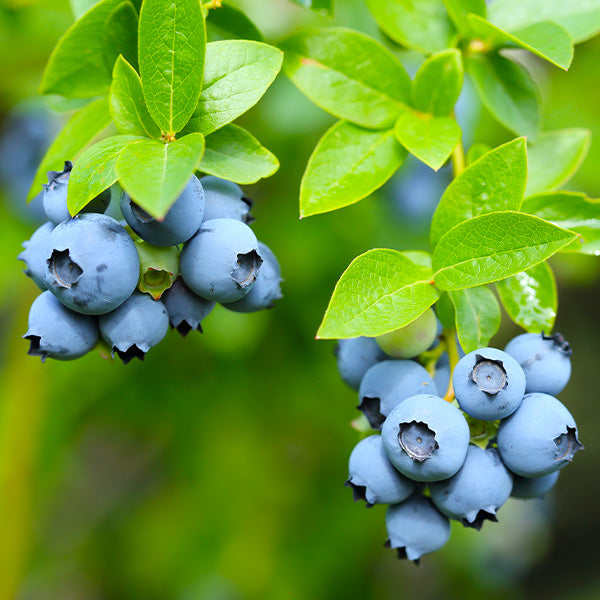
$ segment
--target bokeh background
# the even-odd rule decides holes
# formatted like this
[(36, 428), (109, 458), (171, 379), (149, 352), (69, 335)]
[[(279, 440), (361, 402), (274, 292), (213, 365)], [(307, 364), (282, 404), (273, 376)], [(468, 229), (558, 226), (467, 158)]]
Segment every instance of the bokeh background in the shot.
[[(255, 201), (255, 231), (278, 255), (284, 274), (284, 297), (273, 310), (248, 316), (217, 309), (204, 322), (204, 333), (181, 338), (175, 331), (144, 360), (124, 366), (93, 353), (72, 364), (27, 357), (26, 325), (29, 306), (38, 292), (15, 257), (37, 225), (35, 210), (24, 206), (27, 181), (51, 138), (65, 118), (64, 103), (35, 96), (42, 70), (54, 43), (73, 20), (67, 0), (0, 0), (0, 176), (0, 287), (0, 600), (280, 600), (347, 600), (524, 598), (588, 600), (600, 598), (600, 516), (598, 505), (600, 452), (598, 404), (600, 261), (593, 257), (557, 257), (551, 261), (559, 280), (558, 328), (574, 345), (573, 378), (561, 398), (575, 415), (586, 450), (561, 475), (559, 485), (546, 501), (509, 501), (500, 512), (500, 524), (487, 524), (481, 533), (455, 526), (449, 545), (417, 566), (399, 561), (385, 548), (384, 508), (354, 504), (345, 482), (348, 456), (359, 435), (348, 425), (356, 415), (356, 395), (338, 379), (332, 343), (313, 339), (336, 280), (354, 256), (372, 247), (427, 248), (427, 224), (449, 176), (409, 161), (385, 188), (349, 209), (298, 221), (299, 180), (313, 146), (333, 120), (301, 96), (281, 75), (260, 104), (241, 119), (282, 161), (275, 177), (245, 190)], [(568, 75), (529, 58), (545, 101), (544, 126), (547, 130), (572, 126), (590, 128), (595, 136), (588, 158), (568, 187), (600, 196), (600, 40), (579, 45)], [(317, 16), (282, 0), (239, 2), (273, 44), (301, 25), (347, 25), (383, 39), (359, 0), (338, 0), (335, 20)], [(476, 140), (499, 144), (513, 137), (494, 123), (467, 86), (457, 109), (467, 145)], [(505, 319), (494, 343), (500, 348), (519, 331)], [(414, 71), (420, 59), (402, 52), (403, 63)]]

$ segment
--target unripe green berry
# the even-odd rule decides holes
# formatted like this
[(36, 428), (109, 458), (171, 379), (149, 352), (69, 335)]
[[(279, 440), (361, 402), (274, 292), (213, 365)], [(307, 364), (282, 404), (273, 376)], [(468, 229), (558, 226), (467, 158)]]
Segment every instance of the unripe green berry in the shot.
[(435, 314), (431, 307), (414, 321), (404, 327), (377, 337), (376, 340), (381, 349), (390, 357), (406, 359), (415, 357), (426, 351), (433, 343), (436, 337), (437, 331), (437, 320)]

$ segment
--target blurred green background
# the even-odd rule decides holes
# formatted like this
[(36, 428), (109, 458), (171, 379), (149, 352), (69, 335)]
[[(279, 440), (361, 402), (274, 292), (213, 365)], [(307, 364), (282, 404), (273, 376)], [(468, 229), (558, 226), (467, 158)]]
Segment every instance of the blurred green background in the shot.
[[(272, 310), (248, 316), (217, 309), (204, 322), (204, 335), (190, 334), (185, 340), (173, 332), (141, 362), (113, 363), (94, 353), (70, 364), (27, 357), (27, 311), (37, 292), (16, 257), (36, 226), (9, 174), (5, 174), (0, 209), (2, 279), (0, 305), (0, 599), (33, 600), (282, 600), (385, 600), (413, 596), (421, 599), (538, 598), (598, 599), (600, 595), (597, 494), (600, 459), (598, 397), (600, 263), (593, 257), (558, 257), (551, 262), (559, 277), (559, 329), (574, 346), (573, 378), (561, 398), (576, 416), (586, 449), (561, 476), (558, 487), (545, 502), (510, 500), (500, 513), (500, 524), (486, 524), (482, 533), (456, 526), (447, 548), (423, 560), (420, 567), (399, 561), (385, 548), (384, 508), (355, 505), (344, 486), (348, 456), (359, 435), (348, 425), (356, 415), (356, 396), (337, 376), (332, 342), (315, 342), (314, 335), (337, 278), (355, 255), (372, 247), (426, 248), (428, 220), (449, 177), (409, 162), (390, 183), (372, 197), (336, 213), (299, 220), (297, 207), (301, 174), (314, 145), (332, 120), (307, 100), (281, 75), (261, 103), (241, 120), (282, 162), (275, 177), (245, 190), (255, 201), (255, 231), (276, 253), (283, 268), (285, 298)], [(12, 130), (8, 154), (27, 143), (15, 111), (45, 114), (47, 103), (22, 104), (34, 97), (47, 56), (72, 19), (67, 0), (4, 0), (0, 2), (0, 126)], [(569, 187), (600, 196), (600, 69), (600, 42), (579, 45), (569, 74), (531, 62), (545, 100), (544, 128), (589, 127), (595, 135), (590, 154)], [(302, 24), (343, 24), (382, 38), (359, 0), (338, 0), (336, 20), (315, 16), (282, 0), (240, 2), (273, 44)], [(467, 87), (457, 112), (468, 144), (479, 140), (497, 144), (513, 137), (491, 121)], [(501, 348), (518, 330), (505, 319), (494, 343)], [(59, 115), (29, 135), (43, 141), (64, 117)], [(401, 58), (414, 72), (419, 58), (405, 53)]]

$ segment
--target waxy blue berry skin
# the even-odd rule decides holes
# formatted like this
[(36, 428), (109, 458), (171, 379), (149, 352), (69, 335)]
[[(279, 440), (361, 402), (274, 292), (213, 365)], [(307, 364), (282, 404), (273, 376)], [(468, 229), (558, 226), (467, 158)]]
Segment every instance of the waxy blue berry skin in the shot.
[(54, 228), (54, 224), (49, 221), (40, 226), (35, 232), (29, 240), (22, 243), (24, 250), (19, 254), (18, 259), (23, 261), (26, 267), (24, 270), (25, 274), (29, 276), (42, 291), (47, 289), (45, 282), (45, 271), (49, 238)]
[(280, 266), (274, 254), (266, 245), (259, 241), (258, 244), (258, 253), (263, 262), (262, 263), (255, 283), (249, 293), (236, 302), (223, 304), (224, 307), (233, 311), (245, 313), (254, 312), (272, 307), (275, 301), (282, 297), (280, 284), (282, 280)]
[(251, 200), (246, 197), (241, 189), (236, 183), (213, 176), (205, 176), (200, 180), (204, 188), (206, 201), (205, 220), (220, 218), (229, 218), (241, 221), (248, 224), (254, 220), (250, 213), (253, 204)]
[(135, 291), (120, 307), (108, 314), (100, 316), (98, 320), (101, 334), (104, 339), (111, 348), (112, 356), (117, 353), (125, 365), (135, 357), (143, 360), (146, 353), (163, 339), (168, 331), (169, 321), (167, 310), (162, 302), (152, 299), (149, 295)]
[(525, 375), (518, 362), (506, 353), (494, 348), (482, 348), (466, 354), (457, 364), (453, 373), (453, 386), (455, 395), (461, 409), (473, 418), (484, 420), (495, 420), (505, 418), (514, 412), (520, 404), (525, 393)]
[(380, 348), (374, 338), (362, 337), (343, 339), (338, 341), (334, 351), (335, 353), (339, 375), (346, 384), (353, 389), (358, 390), (361, 382), (366, 372), (377, 363), (382, 361), (388, 358)]
[(176, 329), (184, 338), (191, 330), (196, 330), (202, 333), (201, 321), (214, 309), (215, 303), (200, 297), (192, 292), (179, 276), (170, 289), (165, 291), (161, 299), (166, 307), (169, 317), (169, 321), (172, 327)]
[[(53, 171), (48, 172), (48, 183), (43, 185), (43, 202), (44, 210), (49, 220), (56, 225), (66, 220), (71, 218), (67, 205), (67, 194), (68, 184), (73, 166), (70, 161), (65, 161), (65, 165), (63, 171), (59, 172)], [(110, 189), (104, 191), (95, 198), (90, 201), (79, 213), (104, 213), (110, 204), (111, 196)]]
[(205, 221), (196, 235), (184, 245), (180, 258), (180, 270), (183, 280), (193, 292), (208, 300), (224, 303), (234, 302), (246, 295), (255, 283), (262, 261), (258, 253), (258, 242), (255, 235), (248, 225), (236, 220), (227, 218), (220, 218)]
[(421, 365), (411, 360), (402, 360), (398, 359), (379, 362), (369, 369), (362, 379), (359, 389), (359, 398), (360, 402), (357, 408), (363, 412), (373, 428), (379, 430), (386, 418), (395, 407), (407, 398), (420, 394), (439, 394), (432, 378)]
[(349, 459), (349, 478), (345, 485), (352, 488), (355, 501), (364, 500), (369, 507), (375, 504), (395, 504), (404, 501), (415, 491), (417, 484), (401, 475), (390, 462), (383, 448), (381, 435), (372, 435), (360, 441), (353, 449)]
[(205, 215), (205, 197), (203, 187), (198, 179), (193, 175), (180, 195), (162, 220), (154, 218), (137, 205), (125, 191), (121, 194), (120, 207), (124, 218), (131, 228), (144, 240), (153, 245), (160, 246), (171, 246), (186, 242), (199, 230)]
[(437, 396), (421, 394), (403, 400), (388, 416), (382, 426), (382, 435), (384, 448), (389, 459), (396, 468), (407, 477), (416, 481), (425, 482), (438, 481), (453, 476), (464, 463), (469, 443), (470, 434), (467, 422), (461, 411), (448, 402)]
[(435, 367), (435, 374), (433, 378), (439, 394), (444, 394), (448, 388), (451, 374), (449, 356), (447, 353), (443, 353), (438, 360)]
[(504, 504), (511, 494), (513, 483), (513, 477), (503, 464), (496, 449), (483, 449), (478, 446), (470, 445), (464, 463), (458, 472), (450, 478), (443, 481), (435, 482), (429, 485), (432, 500), (438, 509), (449, 518), (462, 522), (465, 526), (474, 528), (479, 530), (485, 520), (497, 521), (496, 514), (498, 509)]
[(533, 478), (527, 478), (516, 475), (513, 476), (513, 488), (511, 496), (517, 498), (524, 499), (539, 498), (545, 496), (555, 485), (560, 475), (560, 471), (556, 471), (547, 475)]
[(60, 360), (71, 360), (81, 357), (94, 348), (99, 338), (98, 323), (95, 317), (78, 314), (68, 309), (47, 290), (34, 299), (30, 310), (27, 333), (22, 337), (30, 341), (29, 355), (41, 357), (42, 363), (48, 357)]
[(520, 365), (525, 373), (526, 381), (526, 393), (539, 392), (556, 396), (563, 390), (569, 380), (571, 372), (571, 362), (570, 357), (572, 353), (570, 345), (559, 333), (549, 336), (542, 334), (526, 333), (513, 338), (505, 348), (505, 352), (512, 356)]
[(67, 307), (83, 314), (105, 314), (115, 309), (132, 294), (138, 282), (140, 265), (137, 251), (134, 243), (124, 227), (112, 218), (105, 215), (91, 213), (79, 215), (58, 225), (50, 235), (45, 272), (45, 282), (49, 290)]
[(423, 555), (438, 550), (446, 544), (450, 535), (450, 523), (447, 517), (440, 513), (431, 500), (417, 493), (402, 503), (389, 506), (386, 513), (386, 527), (388, 535), (386, 546), (398, 550), (398, 558), (406, 558), (417, 563)]
[(526, 394), (518, 410), (500, 423), (497, 438), (497, 446), (504, 464), (513, 472), (524, 477), (540, 477), (561, 469), (572, 461), (574, 454), (583, 448), (577, 437), (577, 427), (571, 414), (559, 400), (547, 394), (541, 393)]

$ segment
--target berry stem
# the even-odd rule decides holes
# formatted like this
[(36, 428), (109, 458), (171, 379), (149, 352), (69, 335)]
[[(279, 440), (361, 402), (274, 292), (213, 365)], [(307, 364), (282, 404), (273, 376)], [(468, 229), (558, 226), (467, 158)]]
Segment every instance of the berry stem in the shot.
[(418, 361), (423, 365), (433, 379), (436, 371), (436, 365), (438, 361), (441, 356), (446, 350), (446, 345), (444, 340), (440, 339), (438, 346), (431, 350), (429, 350), (423, 353), (418, 357)]
[(461, 140), (454, 150), (452, 154), (453, 174), (454, 178), (458, 177), (465, 169), (465, 160), (464, 149)]
[(445, 342), (447, 353), (448, 351), (450, 366), (450, 378), (447, 390), (444, 399), (449, 402), (452, 402), (455, 398), (452, 381), (452, 374), (456, 365), (460, 359), (456, 339), (456, 330), (452, 328), (453, 329), (443, 329), (442, 337)]

